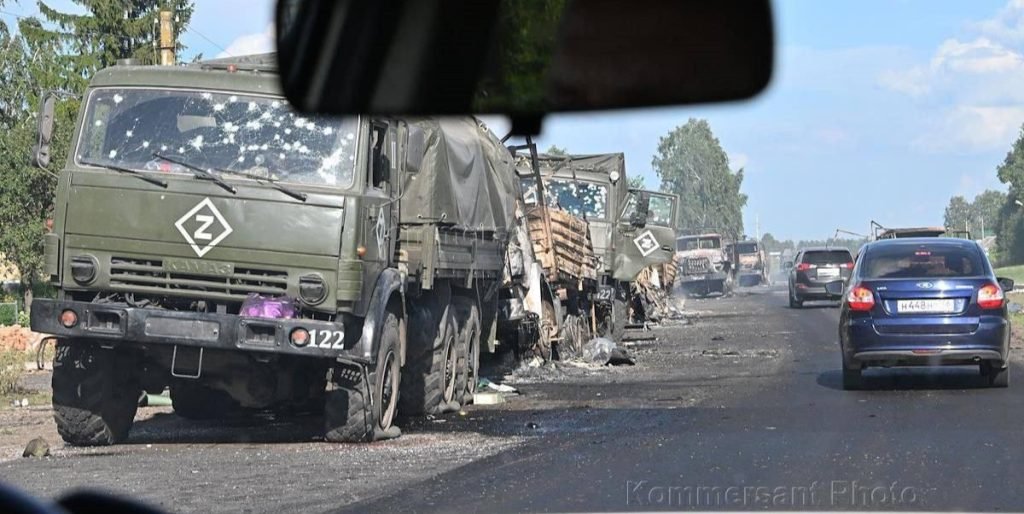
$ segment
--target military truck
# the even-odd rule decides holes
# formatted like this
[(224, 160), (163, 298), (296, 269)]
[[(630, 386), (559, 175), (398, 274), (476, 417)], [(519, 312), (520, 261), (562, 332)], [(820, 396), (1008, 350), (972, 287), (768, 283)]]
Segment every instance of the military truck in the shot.
[(677, 238), (676, 262), (678, 263), (678, 275), (675, 283), (686, 294), (692, 296), (706, 296), (713, 293), (724, 294), (730, 290), (732, 285), (731, 262), (725, 248), (722, 235), (717, 233), (703, 233), (692, 235), (687, 235)]
[[(511, 156), (488, 129), (471, 118), (320, 117), (295, 113), (281, 96), (272, 55), (171, 67), (121, 65), (98, 71), (85, 92), (67, 161), (58, 179), (52, 232), (45, 235), (45, 272), (58, 291), (56, 299), (35, 301), (30, 317), (33, 330), (58, 336), (52, 383), (55, 420), (63, 440), (75, 445), (106, 445), (125, 440), (132, 425), (140, 392), (170, 391), (175, 412), (188, 419), (206, 419), (255, 410), (322, 412), (327, 441), (368, 441), (399, 436), (395, 417), (456, 409), (470, 399), (481, 351), (493, 350), (500, 326), (520, 338), (536, 337), (536, 319), (519, 308), (530, 264), (529, 246), (514, 244), (518, 187)], [(54, 100), (43, 101), (36, 162), (47, 164)]]
[(770, 283), (769, 276), (768, 261), (758, 241), (754, 240), (745, 240), (727, 245), (727, 253), (730, 259), (730, 267), (732, 271), (732, 283), (741, 287), (749, 287)]
[[(673, 256), (671, 241), (675, 239), (674, 224), (677, 196), (628, 188), (623, 153), (608, 154), (567, 155), (537, 154), (537, 171), (526, 165), (517, 168), (523, 188), (524, 199), (527, 205), (536, 205), (542, 195), (549, 206), (559, 208), (587, 222), (597, 265), (597, 288), (591, 299), (593, 326), (598, 334), (620, 339), (630, 319), (631, 283), (645, 267), (670, 262)], [(537, 174), (541, 177), (542, 188), (538, 189)]]

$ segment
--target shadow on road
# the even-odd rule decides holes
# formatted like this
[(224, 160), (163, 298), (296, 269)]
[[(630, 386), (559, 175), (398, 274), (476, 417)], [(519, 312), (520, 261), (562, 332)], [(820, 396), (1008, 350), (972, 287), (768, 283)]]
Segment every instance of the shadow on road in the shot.
[(173, 444), (188, 443), (255, 444), (298, 443), (322, 440), (323, 418), (319, 416), (298, 416), (279, 419), (263, 415), (255, 415), (225, 420), (195, 421), (185, 419), (171, 413), (159, 413), (149, 419), (137, 421), (132, 428), (127, 444)]
[[(989, 388), (987, 380), (979, 374), (977, 367), (962, 367), (932, 368), (887, 368), (864, 370), (861, 390), (874, 391), (983, 389)], [(843, 390), (841, 370), (835, 369), (818, 374), (817, 384), (830, 389)]]

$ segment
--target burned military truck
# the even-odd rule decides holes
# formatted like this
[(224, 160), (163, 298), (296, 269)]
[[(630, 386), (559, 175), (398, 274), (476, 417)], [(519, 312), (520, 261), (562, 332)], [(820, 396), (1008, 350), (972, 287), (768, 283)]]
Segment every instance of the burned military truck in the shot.
[[(530, 249), (509, 245), (518, 188), (510, 153), (475, 119), (330, 118), (297, 114), (279, 94), (272, 55), (175, 67), (117, 66), (97, 72), (84, 96), (70, 153), (58, 180), (52, 233), (45, 236), (45, 271), (58, 289), (57, 299), (35, 301), (31, 317), (32, 329), (59, 337), (53, 375), (53, 404), (58, 430), (67, 442), (80, 445), (113, 444), (128, 437), (141, 391), (158, 392), (169, 386), (175, 411), (185, 418), (205, 419), (254, 410), (323, 412), (325, 437), (332, 441), (365, 441), (397, 436), (396, 415), (428, 413), (457, 408), (470, 400), (481, 350), (493, 349), (494, 332), (499, 320), (528, 336), (536, 333), (536, 319), (501, 304), (519, 297)], [(43, 104), (37, 161), (46, 162), (51, 103)]]
[[(629, 189), (626, 175), (624, 155), (620, 153), (583, 155), (563, 155), (541, 154), (537, 156), (537, 171), (521, 162), (517, 169), (523, 186), (524, 199), (527, 205), (536, 205), (542, 195), (550, 207), (563, 210), (569, 215), (585, 220), (588, 227), (591, 245), (596, 258), (597, 286), (590, 299), (592, 324), (600, 334), (619, 339), (629, 322), (631, 293), (630, 284), (646, 266), (669, 262), (673, 259), (675, 234), (673, 229), (677, 197), (662, 193)], [(537, 187), (537, 174), (542, 182), (541, 191)]]

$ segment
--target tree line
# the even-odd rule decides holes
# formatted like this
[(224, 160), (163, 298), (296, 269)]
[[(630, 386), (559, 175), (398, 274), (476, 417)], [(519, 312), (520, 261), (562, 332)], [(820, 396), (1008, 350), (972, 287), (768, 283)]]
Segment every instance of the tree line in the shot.
[(1000, 265), (1024, 264), (1024, 126), (1022, 126), (1017, 138), (996, 170), (997, 176), (1001, 183), (1007, 185), (1007, 193), (987, 189), (969, 201), (962, 196), (952, 196), (945, 210), (945, 226), (952, 230), (968, 230), (974, 239), (984, 236), (996, 235), (996, 250), (990, 255)]

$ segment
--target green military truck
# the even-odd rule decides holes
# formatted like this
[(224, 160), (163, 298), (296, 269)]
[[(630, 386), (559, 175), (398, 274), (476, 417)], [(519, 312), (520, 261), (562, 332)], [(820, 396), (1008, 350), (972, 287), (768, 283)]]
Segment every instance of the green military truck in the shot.
[(593, 297), (595, 325), (599, 334), (619, 339), (629, 322), (631, 289), (629, 285), (646, 266), (670, 262), (674, 256), (676, 196), (654, 192), (630, 189), (626, 175), (624, 154), (620, 153), (605, 154), (569, 155), (541, 154), (537, 156), (538, 171), (522, 164), (518, 169), (526, 205), (536, 204), (539, 198), (535, 175), (539, 173), (543, 182), (543, 196), (550, 206), (562, 208), (571, 215), (586, 219), (597, 264), (598, 285)]
[[(521, 339), (537, 336), (537, 318), (506, 305), (522, 297), (530, 248), (508, 243), (515, 230), (518, 190), (511, 155), (485, 127), (472, 118), (446, 119), (359, 117), (327, 118), (296, 113), (281, 96), (272, 55), (173, 67), (120, 65), (97, 72), (85, 94), (69, 154), (57, 186), (53, 230), (45, 236), (45, 271), (58, 290), (56, 299), (38, 299), (31, 310), (32, 329), (59, 337), (53, 375), (53, 405), (58, 431), (67, 442), (78, 445), (111, 445), (127, 438), (141, 392), (170, 391), (175, 411), (185, 418), (204, 419), (255, 410), (323, 412), (326, 440), (367, 441), (398, 436), (395, 417), (456, 409), (470, 400), (481, 351), (493, 350), (499, 325)], [(52, 97), (42, 104), (37, 162), (47, 163), (53, 104)]]

